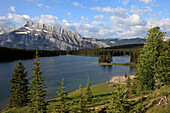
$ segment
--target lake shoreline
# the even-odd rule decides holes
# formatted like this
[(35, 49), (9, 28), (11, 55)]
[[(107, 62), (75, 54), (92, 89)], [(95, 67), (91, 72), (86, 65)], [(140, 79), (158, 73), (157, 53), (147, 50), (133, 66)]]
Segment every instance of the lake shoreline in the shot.
[[(125, 76), (114, 76), (110, 79), (111, 80), (107, 82), (112, 83), (118, 83), (120, 79), (120, 81), (121, 84), (126, 84), (127, 77), (126, 79)], [(136, 76), (132, 75), (127, 75), (131, 78), (129, 79), (132, 79)]]
[(100, 65), (116, 65), (127, 66), (131, 66), (135, 67), (136, 65), (132, 63), (97, 63)]

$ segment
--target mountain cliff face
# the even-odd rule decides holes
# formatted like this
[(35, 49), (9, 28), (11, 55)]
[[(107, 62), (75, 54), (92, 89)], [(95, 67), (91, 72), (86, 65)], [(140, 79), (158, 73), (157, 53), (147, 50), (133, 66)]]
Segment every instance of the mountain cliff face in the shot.
[(34, 24), (31, 22), (27, 22), (23, 27), (19, 28), (17, 28), (17, 27), (12, 30), (11, 30), (7, 28), (0, 28), (0, 46), (5, 47), (13, 48), (30, 49), (34, 49), (53, 50), (74, 50), (90, 48), (96, 48), (109, 47), (115, 45), (131, 44), (135, 43), (136, 44), (145, 42), (144, 39), (130, 39), (132, 40), (125, 39), (104, 39), (88, 38), (84, 38), (79, 34), (73, 31), (68, 30), (61, 28), (56, 27), (43, 24)]

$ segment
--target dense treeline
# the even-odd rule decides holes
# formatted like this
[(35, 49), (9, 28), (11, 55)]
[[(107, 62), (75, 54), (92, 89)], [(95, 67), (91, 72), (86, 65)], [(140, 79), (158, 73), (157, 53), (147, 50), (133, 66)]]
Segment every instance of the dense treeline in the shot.
[(137, 63), (137, 59), (139, 55), (140, 50), (142, 49), (144, 44), (132, 44), (130, 45), (126, 45), (116, 46), (105, 48), (94, 49), (90, 49), (74, 50), (67, 52), (72, 55), (78, 55), (93, 56), (104, 56), (102, 55), (106, 56), (108, 55), (115, 56), (122, 56), (126, 55), (130, 56), (130, 62), (132, 62), (136, 64)]
[[(5, 61), (16, 60), (21, 59), (34, 58), (35, 52), (37, 50), (32, 50), (18, 49), (12, 48), (0, 47), (0, 63), (1, 61)], [(65, 55), (68, 53), (65, 51), (56, 51), (42, 50), (38, 50), (39, 55), (42, 57), (49, 56), (54, 56)]]

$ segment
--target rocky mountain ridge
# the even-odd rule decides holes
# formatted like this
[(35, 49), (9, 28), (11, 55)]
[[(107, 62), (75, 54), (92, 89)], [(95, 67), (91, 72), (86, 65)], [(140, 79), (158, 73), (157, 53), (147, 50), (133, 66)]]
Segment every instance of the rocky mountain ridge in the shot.
[(92, 48), (99, 48), (108, 47), (116, 45), (133, 44), (140, 44), (145, 42), (145, 40), (143, 39), (138, 38), (132, 39), (103, 39), (89, 38), (85, 38), (83, 37), (79, 34), (73, 31), (67, 30), (65, 29), (52, 26), (38, 23), (39, 24), (33, 24), (32, 22), (28, 21), (24, 26), (19, 28), (17, 27), (11, 30), (7, 28), (0, 28), (0, 46), (5, 47), (13, 48), (30, 49), (34, 49), (53, 50), (74, 50)]

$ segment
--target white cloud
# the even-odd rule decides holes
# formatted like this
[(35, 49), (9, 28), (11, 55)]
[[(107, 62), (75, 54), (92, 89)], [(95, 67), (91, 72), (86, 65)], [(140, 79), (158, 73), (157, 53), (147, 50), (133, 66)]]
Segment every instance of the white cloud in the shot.
[(41, 8), (44, 7), (48, 9), (52, 8), (49, 6), (44, 6), (44, 4), (40, 3), (36, 5)]
[(12, 12), (15, 12), (15, 7), (13, 6), (11, 6), (10, 9)]
[(113, 15), (124, 17), (126, 17), (127, 16), (126, 9), (120, 7), (116, 8), (112, 9), (114, 8), (108, 7), (93, 7), (89, 9), (94, 10), (99, 12), (103, 12), (108, 14)]
[(11, 19), (15, 22), (23, 25), (24, 23), (25, 25), (26, 21), (30, 20), (30, 17), (27, 15), (21, 15), (8, 13), (8, 19)]
[(147, 31), (152, 27), (156, 26), (160, 26), (162, 31), (167, 31), (167, 37), (170, 36), (170, 18), (162, 18), (164, 19), (152, 18), (144, 19), (140, 18), (140, 16), (136, 14), (131, 14), (133, 15), (127, 14), (127, 16), (126, 17), (122, 17), (115, 15), (110, 16), (110, 23), (106, 23), (101, 21), (95, 21), (89, 22), (88, 18), (83, 16), (82, 15), (80, 21), (76, 22), (70, 22), (65, 19), (61, 20), (58, 19), (58, 17), (51, 15), (42, 15), (31, 18), (29, 15), (23, 15), (13, 14), (9, 13), (7, 18), (5, 17), (0, 17), (0, 27), (10, 27), (14, 26), (8, 19), (18, 24), (24, 25), (27, 21), (34, 21), (32, 22), (36, 24), (38, 23), (42, 23), (54, 26), (71, 30), (76, 32), (80, 34), (84, 37), (88, 37), (103, 38), (115, 38), (119, 37), (124, 38), (129, 38), (142, 37), (146, 36)]
[(129, 0), (124, 0), (121, 2), (125, 5), (127, 5), (129, 2)]
[(52, 7), (48, 6), (45, 6), (45, 8), (50, 9)]
[(78, 2), (73, 2), (72, 4), (78, 7), (84, 8), (84, 6)]
[(140, 9), (134, 5), (131, 5), (131, 11), (129, 12), (134, 13), (139, 15), (143, 15), (147, 13), (151, 13), (149, 14), (153, 13), (153, 11), (151, 7), (149, 6), (144, 7), (144, 9)]
[(120, 17), (116, 16), (111, 16), (110, 19), (113, 25), (115, 25), (121, 27), (126, 27), (126, 28), (130, 26), (141, 25), (146, 25), (146, 22), (139, 17), (139, 15), (135, 14), (131, 15), (129, 15), (125, 18)]
[(41, 3), (36, 5), (39, 7), (42, 7), (44, 5)]
[(5, 17), (4, 16), (0, 16), (0, 27), (7, 28), (11, 28), (12, 29), (15, 25), (11, 22)]
[(93, 17), (96, 19), (103, 20), (104, 19), (104, 15), (97, 15)]
[(139, 0), (145, 3), (146, 4), (150, 4), (154, 1), (150, 0)]

